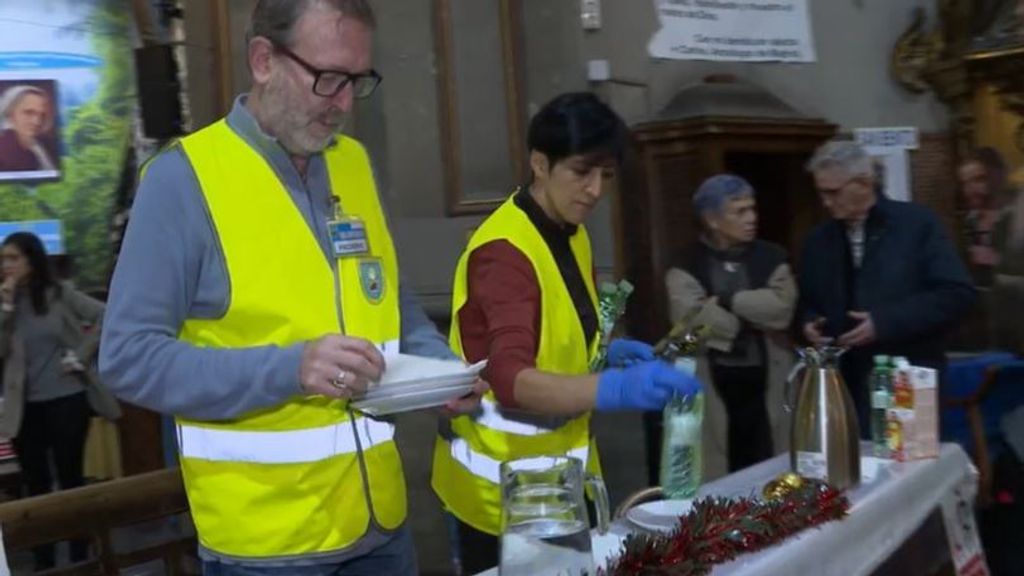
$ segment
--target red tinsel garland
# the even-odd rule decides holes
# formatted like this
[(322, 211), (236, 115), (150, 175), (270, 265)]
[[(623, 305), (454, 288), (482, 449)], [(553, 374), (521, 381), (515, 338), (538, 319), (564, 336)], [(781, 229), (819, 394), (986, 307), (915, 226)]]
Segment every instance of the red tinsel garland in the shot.
[(669, 535), (631, 535), (625, 540), (623, 553), (610, 563), (606, 571), (598, 571), (605, 576), (701, 576), (709, 573), (715, 565), (731, 560), (741, 554), (769, 547), (804, 529), (844, 517), (849, 509), (849, 502), (843, 493), (820, 481), (805, 480), (803, 485), (777, 500), (762, 501), (752, 498), (731, 498), (709, 497), (696, 501), (690, 511), (682, 517), (680, 527)]

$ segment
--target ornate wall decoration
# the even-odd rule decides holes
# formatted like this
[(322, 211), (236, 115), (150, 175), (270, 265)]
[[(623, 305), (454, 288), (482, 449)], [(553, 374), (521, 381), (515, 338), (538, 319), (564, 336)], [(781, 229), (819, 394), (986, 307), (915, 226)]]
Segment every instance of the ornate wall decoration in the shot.
[[(953, 118), (953, 130), (959, 152), (963, 153), (972, 147), (975, 122), (973, 107), (974, 92), (979, 86), (990, 85), (995, 87), (1005, 108), (1024, 118), (1024, 34), (1022, 30), (1019, 3), (1015, 0), (937, 0), (937, 24), (928, 30), (925, 10), (919, 7), (914, 10), (911, 24), (896, 42), (892, 53), (891, 68), (894, 79), (910, 92), (921, 93), (931, 91), (950, 108)], [(1016, 141), (1018, 148), (1024, 150), (1024, 129), (1017, 132)]]

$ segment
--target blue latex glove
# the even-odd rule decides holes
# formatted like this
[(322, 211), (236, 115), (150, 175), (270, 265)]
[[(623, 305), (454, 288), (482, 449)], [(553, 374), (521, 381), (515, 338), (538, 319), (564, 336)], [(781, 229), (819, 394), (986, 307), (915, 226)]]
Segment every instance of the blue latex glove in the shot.
[(606, 357), (608, 366), (613, 367), (621, 367), (633, 365), (638, 362), (654, 360), (655, 358), (653, 347), (644, 342), (635, 340), (625, 339), (616, 339), (611, 342), (608, 347)]
[(599, 378), (595, 404), (596, 410), (660, 410), (676, 394), (683, 396), (694, 395), (702, 390), (702, 385), (694, 376), (677, 370), (669, 364), (660, 360), (652, 360), (635, 364), (627, 368), (617, 368), (604, 371)]

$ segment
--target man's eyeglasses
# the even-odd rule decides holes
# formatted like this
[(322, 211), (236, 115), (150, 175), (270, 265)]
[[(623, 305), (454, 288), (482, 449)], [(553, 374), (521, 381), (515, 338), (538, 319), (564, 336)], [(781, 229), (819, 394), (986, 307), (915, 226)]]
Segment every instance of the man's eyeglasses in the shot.
[(382, 81), (382, 76), (372, 69), (365, 73), (352, 73), (334, 70), (325, 70), (319, 69), (310, 64), (286, 47), (274, 44), (274, 48), (288, 57), (302, 67), (314, 77), (313, 90), (314, 94), (324, 97), (332, 97), (340, 92), (348, 85), (352, 84), (354, 97), (358, 99), (366, 98), (372, 94)]
[(860, 175), (855, 175), (845, 180), (841, 185), (830, 188), (816, 187), (819, 194), (826, 196), (834, 196), (836, 195), (852, 183), (859, 180), (863, 181), (864, 177)]

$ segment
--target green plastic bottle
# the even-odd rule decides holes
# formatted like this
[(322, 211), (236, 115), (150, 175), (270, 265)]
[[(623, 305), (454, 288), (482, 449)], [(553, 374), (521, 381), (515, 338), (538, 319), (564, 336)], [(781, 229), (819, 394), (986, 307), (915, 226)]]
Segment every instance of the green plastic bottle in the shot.
[(870, 376), (871, 394), (871, 434), (874, 456), (881, 458), (891, 458), (886, 435), (887, 423), (887, 413), (892, 403), (892, 371), (889, 357), (884, 355), (876, 355), (874, 359), (874, 367)]

